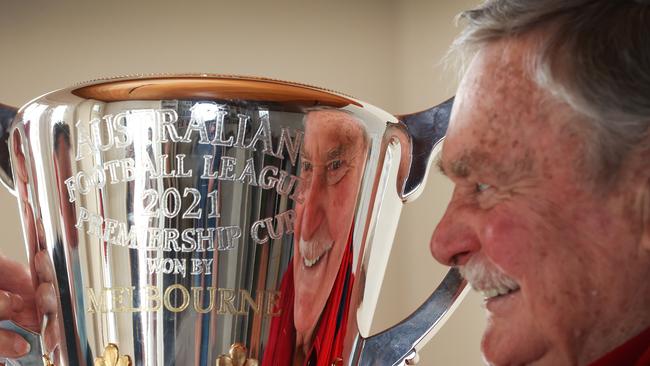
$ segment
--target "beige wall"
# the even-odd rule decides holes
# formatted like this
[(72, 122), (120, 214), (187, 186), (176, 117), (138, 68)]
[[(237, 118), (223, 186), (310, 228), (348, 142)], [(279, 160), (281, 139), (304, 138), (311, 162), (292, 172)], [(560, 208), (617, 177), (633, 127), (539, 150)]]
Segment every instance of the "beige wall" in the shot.
[[(440, 60), (457, 30), (453, 24), (453, 15), (477, 2), (468, 0), (450, 2), (419, 0), (228, 1), (26, 1), (0, 1), (0, 102), (18, 106), (41, 94), (77, 82), (102, 76), (163, 72), (209, 72), (257, 75), (309, 83), (344, 92), (394, 113), (406, 113), (424, 109), (453, 95), (456, 81), (453, 75), (442, 67)], [(429, 188), (417, 202), (410, 204), (403, 213), (385, 282), (376, 330), (400, 320), (426, 298), (444, 272), (444, 268), (435, 264), (428, 251), (428, 241), (439, 214), (434, 208), (443, 206), (445, 185), (433, 178)], [(421, 356), (422, 365), (477, 365), (481, 363), (478, 346), (484, 321), (479, 298), (471, 293), (446, 326), (428, 345)], [(0, 229), (3, 234), (0, 252), (16, 257), (22, 255), (17, 208), (11, 195), (3, 190), (0, 194)]]

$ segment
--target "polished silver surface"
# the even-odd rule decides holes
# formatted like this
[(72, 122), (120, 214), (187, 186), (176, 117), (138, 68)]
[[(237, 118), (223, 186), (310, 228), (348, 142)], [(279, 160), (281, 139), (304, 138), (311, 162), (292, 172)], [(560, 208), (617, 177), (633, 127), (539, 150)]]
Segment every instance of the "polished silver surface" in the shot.
[(465, 281), (456, 269), (452, 269), (446, 276), (433, 294), (412, 314), (402, 322), (381, 333), (365, 339), (359, 339), (357, 356), (352, 363), (356, 365), (370, 366), (375, 365), (390, 365), (415, 364), (417, 359), (417, 353), (426, 341), (435, 334), (444, 323), (445, 317), (450, 315), (458, 303), (459, 298), (463, 298), (463, 290), (465, 286)]
[[(115, 358), (138, 365), (265, 365), (396, 364), (414, 353), (455, 302), (465, 283), (452, 271), (435, 294), (407, 321), (377, 336), (369, 331), (402, 203), (416, 196), (426, 176), (435, 145), (445, 133), (451, 101), (431, 111), (433, 118), (420, 114), (398, 119), (377, 108), (343, 95), (304, 85), (257, 78), (205, 75), (172, 76), (101, 80), (50, 93), (19, 109), (8, 136), (13, 180), (4, 179), (17, 195), (36, 287), (43, 285), (42, 273), (51, 269), (59, 304), (44, 326), (58, 328), (57, 347), (46, 351), (55, 365), (89, 365)], [(388, 353), (387, 339), (403, 339)], [(33, 259), (45, 253), (47, 261)]]

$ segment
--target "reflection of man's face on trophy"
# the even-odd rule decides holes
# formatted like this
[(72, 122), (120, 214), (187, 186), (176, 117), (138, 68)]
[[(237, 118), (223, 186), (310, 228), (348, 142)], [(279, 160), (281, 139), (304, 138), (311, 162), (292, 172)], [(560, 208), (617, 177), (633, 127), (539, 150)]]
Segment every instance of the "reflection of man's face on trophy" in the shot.
[(366, 143), (364, 130), (360, 122), (347, 113), (336, 110), (317, 110), (309, 113), (306, 118), (301, 170), (302, 186), (300, 203), (296, 206), (297, 216), (293, 257), (295, 294), (294, 320), (297, 333), (297, 345), (309, 343), (337, 276), (348, 242), (366, 155)]

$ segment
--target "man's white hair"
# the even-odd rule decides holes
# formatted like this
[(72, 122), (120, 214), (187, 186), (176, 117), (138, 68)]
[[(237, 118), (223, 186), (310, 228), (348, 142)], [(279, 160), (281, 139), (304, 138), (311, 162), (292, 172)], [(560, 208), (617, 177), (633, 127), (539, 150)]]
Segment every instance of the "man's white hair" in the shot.
[(497, 40), (523, 35), (537, 31), (541, 38), (531, 52), (531, 76), (539, 85), (586, 117), (589, 150), (594, 152), (587, 158), (593, 161), (596, 175), (601, 178), (612, 177), (630, 151), (647, 141), (650, 123), (650, 1), (632, 0), (488, 0), (478, 7), (459, 14), (459, 20), (466, 22), (467, 26), (455, 42), (452, 49), (460, 52), (466, 56), (473, 54), (483, 46)]

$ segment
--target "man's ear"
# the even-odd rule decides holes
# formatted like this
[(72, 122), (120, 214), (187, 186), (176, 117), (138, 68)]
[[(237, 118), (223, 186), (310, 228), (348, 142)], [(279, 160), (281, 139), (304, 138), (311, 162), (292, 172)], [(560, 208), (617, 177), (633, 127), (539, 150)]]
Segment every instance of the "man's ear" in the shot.
[(644, 185), (641, 189), (640, 196), (638, 202), (640, 213), (641, 224), (643, 229), (641, 241), (641, 245), (644, 250), (650, 253), (650, 178), (646, 178)]
[[(623, 209), (627, 212), (627, 219), (630, 226), (638, 240), (637, 245), (640, 254), (645, 253), (650, 259), (650, 128), (648, 128), (639, 141), (635, 141), (634, 145), (625, 155), (621, 161), (617, 176), (612, 178), (621, 178), (616, 181), (620, 183), (616, 189), (618, 193), (626, 196)], [(650, 119), (646, 125), (650, 127)]]
[[(642, 228), (641, 248), (649, 253), (650, 253), (650, 148), (644, 148), (640, 155), (641, 173), (641, 180), (639, 189), (640, 189), (637, 202)], [(646, 139), (644, 146), (650, 146), (650, 134)]]

